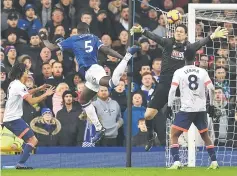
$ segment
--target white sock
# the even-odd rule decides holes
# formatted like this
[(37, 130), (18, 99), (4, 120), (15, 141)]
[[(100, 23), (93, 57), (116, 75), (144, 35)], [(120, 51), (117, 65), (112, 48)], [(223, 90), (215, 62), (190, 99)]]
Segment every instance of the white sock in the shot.
[(129, 53), (126, 53), (126, 54), (122, 60), (119, 64), (115, 69), (112, 76), (111, 81), (112, 79), (112, 84), (110, 81), (110, 87), (113, 87), (118, 85), (121, 77), (123, 74), (127, 66), (128, 62), (132, 57), (133, 56)]
[(102, 126), (100, 122), (96, 113), (95, 108), (92, 104), (89, 105), (84, 108), (84, 109), (86, 113), (88, 118), (91, 120), (94, 125), (96, 129), (96, 131), (100, 131), (102, 128)]

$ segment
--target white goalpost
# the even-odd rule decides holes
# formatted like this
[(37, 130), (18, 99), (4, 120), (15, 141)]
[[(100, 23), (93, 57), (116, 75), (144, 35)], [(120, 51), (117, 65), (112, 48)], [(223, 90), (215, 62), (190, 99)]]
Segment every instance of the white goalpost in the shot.
[[(196, 11), (202, 10), (204, 13), (209, 10), (211, 11), (215, 10), (220, 10), (218, 11), (225, 10), (235, 10), (235, 12), (237, 8), (237, 4), (189, 4), (188, 9), (188, 38), (189, 42), (194, 43), (196, 39), (196, 19), (202, 19), (210, 21), (212, 20), (214, 21), (219, 20), (220, 22), (237, 23), (237, 19), (229, 18), (231, 19), (226, 19), (226, 16), (225, 16), (219, 12), (216, 13), (216, 19), (211, 16), (206, 15), (206, 17), (196, 16)], [(196, 165), (196, 144), (195, 146), (196, 127), (192, 124), (188, 132), (188, 167), (195, 167)], [(223, 18), (217, 18), (218, 15)], [(210, 12), (208, 13), (212, 15), (212, 13)], [(234, 17), (237, 18), (237, 16)]]

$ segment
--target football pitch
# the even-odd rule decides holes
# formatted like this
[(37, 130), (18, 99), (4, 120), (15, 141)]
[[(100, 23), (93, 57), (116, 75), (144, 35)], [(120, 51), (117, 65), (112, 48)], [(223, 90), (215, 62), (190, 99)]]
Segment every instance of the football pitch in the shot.
[(220, 169), (216, 170), (207, 170), (207, 169), (203, 167), (204, 168), (184, 168), (180, 170), (168, 170), (165, 168), (109, 168), (87, 169), (44, 169), (24, 170), (2, 170), (2, 176), (237, 176), (237, 167), (221, 167)]

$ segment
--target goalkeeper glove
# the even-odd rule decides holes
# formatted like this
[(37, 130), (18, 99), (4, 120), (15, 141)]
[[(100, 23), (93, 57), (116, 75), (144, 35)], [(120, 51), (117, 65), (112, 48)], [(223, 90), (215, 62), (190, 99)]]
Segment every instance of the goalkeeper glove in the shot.
[(136, 25), (138, 26), (133, 26), (130, 30), (130, 31), (131, 36), (134, 35), (134, 33), (143, 33), (145, 31), (142, 27), (141, 25)]
[(212, 33), (210, 37), (212, 40), (218, 38), (226, 38), (228, 34), (228, 30), (226, 28), (222, 29), (221, 30), (221, 26), (220, 26), (213, 32), (215, 33)]

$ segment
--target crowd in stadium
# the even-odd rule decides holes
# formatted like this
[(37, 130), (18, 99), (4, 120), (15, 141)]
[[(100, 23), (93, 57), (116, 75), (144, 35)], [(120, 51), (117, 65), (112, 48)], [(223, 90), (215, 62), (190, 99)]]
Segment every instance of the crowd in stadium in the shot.
[[(113, 49), (124, 56), (128, 45), (129, 34), (128, 29), (129, 9), (126, 0), (2, 0), (1, 16), (1, 118), (3, 116), (9, 82), (7, 75), (13, 65), (20, 62), (25, 64), (30, 73), (26, 85), (29, 90), (47, 84), (57, 87), (54, 95), (49, 97), (42, 103), (32, 106), (25, 101), (23, 106), (24, 110), (23, 118), (33, 130), (39, 141), (38, 146), (81, 146), (85, 147), (100, 146), (124, 146), (127, 132), (127, 108), (128, 76), (132, 76), (132, 146), (144, 146), (147, 139), (147, 131), (144, 116), (145, 110), (153, 92), (155, 84), (159, 81), (162, 59), (162, 48), (155, 42), (142, 36), (135, 36), (135, 40), (140, 43), (141, 50), (133, 60), (133, 73), (124, 72), (118, 87), (112, 90), (102, 86), (93, 102), (102, 125), (107, 129), (104, 138), (96, 145), (90, 142), (96, 130), (91, 122), (87, 120), (78, 99), (84, 86), (84, 79), (72, 52), (67, 50), (52, 52), (42, 43), (38, 35), (39, 31), (46, 31), (51, 42), (56, 43), (70, 36), (77, 34), (77, 25), (79, 21), (87, 23), (90, 27), (90, 32), (100, 38), (104, 45)], [(197, 52), (196, 65), (208, 70), (215, 86), (215, 110), (214, 117), (209, 119), (209, 129), (215, 145), (233, 147), (237, 147), (237, 123), (236, 102), (236, 77), (237, 25), (228, 22), (223, 23), (204, 21), (196, 21), (196, 39), (199, 40), (209, 34), (219, 25), (226, 27), (230, 33), (226, 40), (217, 40), (208, 44)], [(188, 0), (140, 0), (146, 3), (136, 2), (136, 17), (135, 22), (140, 24), (147, 29), (160, 36), (166, 37), (168, 32), (163, 14), (148, 6), (147, 2), (154, 6), (166, 11), (176, 8), (182, 14), (187, 13), (187, 6)], [(157, 135), (156, 146), (166, 145), (166, 118), (161, 110), (154, 119)], [(98, 53), (98, 63), (103, 66), (106, 72), (110, 76), (120, 60), (111, 56)], [(2, 141), (7, 140), (1, 144), (19, 147), (22, 142), (12, 136), (8, 129), (1, 129)], [(227, 3), (227, 0), (210, 0), (209, 3)], [(224, 11), (225, 15), (236, 16), (236, 12)], [(235, 0), (229, 0), (228, 3), (237, 3)], [(199, 3), (199, 0), (192, 0), (189, 2)]]

